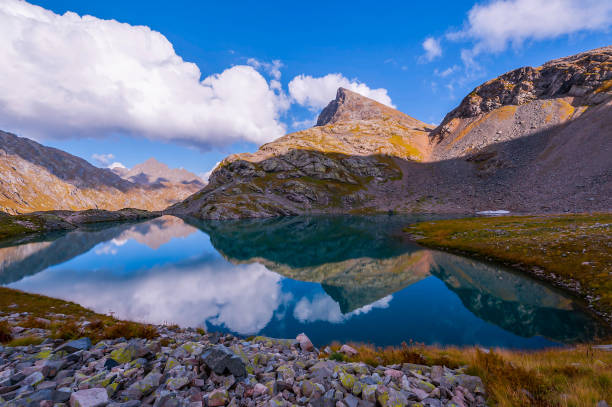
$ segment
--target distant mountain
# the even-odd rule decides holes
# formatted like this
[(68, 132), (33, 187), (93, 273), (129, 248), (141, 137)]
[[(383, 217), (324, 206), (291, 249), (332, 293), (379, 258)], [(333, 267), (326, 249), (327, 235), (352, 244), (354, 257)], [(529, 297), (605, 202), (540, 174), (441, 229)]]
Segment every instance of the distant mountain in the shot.
[(160, 162), (153, 157), (142, 163), (137, 165), (130, 169), (115, 167), (110, 170), (124, 179), (134, 183), (143, 185), (174, 184), (191, 185), (195, 188), (201, 188), (205, 186), (205, 181), (196, 175), (184, 169), (171, 169), (165, 164)]
[[(98, 168), (80, 158), (54, 148), (44, 146), (34, 141), (8, 133), (0, 131), (0, 210), (11, 214), (48, 210), (79, 210), (95, 208), (113, 210), (129, 207), (151, 210), (160, 210), (186, 197), (200, 189), (204, 185), (192, 177), (186, 176), (182, 178), (174, 174), (182, 174), (182, 170), (167, 170), (172, 178), (163, 180), (157, 177), (154, 183), (143, 183), (121, 177), (109, 169)], [(147, 162), (143, 170), (135, 175), (151, 170), (153, 175), (153, 167), (162, 168), (163, 164)]]
[(526, 67), (509, 72), (474, 89), (436, 128), (351, 91), (340, 88), (335, 99), (321, 112), (315, 127), (285, 136), (262, 146), (256, 153), (231, 155), (221, 162), (210, 176), (210, 183), (196, 194), (167, 209), (167, 213), (193, 216), (205, 219), (223, 219), (323, 213), (421, 212), (463, 213), (484, 210), (505, 209), (515, 212), (572, 212), (612, 210), (612, 61), (612, 47), (605, 47), (546, 63), (538, 68)]

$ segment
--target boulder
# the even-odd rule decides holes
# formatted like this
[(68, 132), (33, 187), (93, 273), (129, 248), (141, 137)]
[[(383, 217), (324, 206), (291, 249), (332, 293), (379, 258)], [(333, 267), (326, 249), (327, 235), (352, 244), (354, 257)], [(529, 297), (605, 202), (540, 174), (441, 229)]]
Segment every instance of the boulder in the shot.
[(68, 353), (72, 353), (77, 352), (83, 350), (88, 350), (91, 348), (92, 344), (91, 340), (86, 337), (70, 341), (62, 345), (55, 350), (55, 352), (64, 351)]
[(296, 338), (297, 342), (299, 343), (300, 347), (302, 350), (310, 352), (314, 350), (314, 347), (312, 343), (306, 334), (302, 333), (300, 333)]
[(107, 391), (102, 388), (92, 388), (94, 389), (81, 390), (73, 393), (70, 397), (70, 407), (103, 407), (109, 402)]
[(236, 377), (243, 377), (247, 375), (245, 364), (240, 357), (235, 354), (229, 349), (222, 345), (216, 345), (202, 354), (201, 359), (208, 368), (217, 374), (222, 375), (229, 373)]
[(345, 345), (342, 345), (339, 351), (341, 353), (345, 354), (349, 356), (354, 356), (358, 354), (358, 351), (352, 347), (348, 345), (344, 344)]

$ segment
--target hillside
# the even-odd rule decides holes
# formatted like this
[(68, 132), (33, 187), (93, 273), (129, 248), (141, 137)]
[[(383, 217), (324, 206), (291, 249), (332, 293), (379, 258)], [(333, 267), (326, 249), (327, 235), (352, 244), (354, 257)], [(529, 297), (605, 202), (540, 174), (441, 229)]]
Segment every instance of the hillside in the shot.
[(321, 113), (315, 127), (285, 136), (263, 146), (255, 153), (228, 156), (212, 173), (209, 185), (180, 203), (167, 208), (168, 213), (211, 219), (241, 218), (323, 213), (420, 212), (467, 213), (483, 210), (506, 209), (515, 212), (574, 212), (612, 210), (612, 88), (612, 47), (605, 47), (547, 63), (537, 68), (526, 67), (507, 73), (476, 88), (436, 128), (358, 94), (340, 88), (335, 99)]
[[(31, 140), (0, 131), (0, 210), (11, 214), (50, 210), (70, 210), (99, 209), (116, 210), (129, 207), (151, 210), (160, 210), (199, 190), (204, 185), (192, 178), (185, 178), (178, 182), (173, 179), (157, 179), (152, 183), (144, 183), (122, 178), (108, 169), (97, 168), (84, 160), (60, 150), (44, 146)], [(150, 170), (152, 166), (135, 167), (130, 173), (136, 176)]]

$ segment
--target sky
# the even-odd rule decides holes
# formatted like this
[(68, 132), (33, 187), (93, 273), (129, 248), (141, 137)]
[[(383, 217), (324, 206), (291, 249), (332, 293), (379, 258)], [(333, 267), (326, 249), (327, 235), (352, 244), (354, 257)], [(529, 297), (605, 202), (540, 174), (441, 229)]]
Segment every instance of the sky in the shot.
[(287, 133), (312, 126), (320, 110), (332, 99), (340, 85), (391, 106), (427, 123), (436, 124), (472, 89), (487, 80), (521, 66), (537, 66), (549, 60), (612, 44), (612, 0), (509, 0), (408, 2), (404, 1), (348, 1), (270, 2), (240, 1), (233, 2), (130, 0), (84, 1), (80, 0), (0, 0), (0, 124), (0, 128), (82, 157), (97, 166), (122, 165), (129, 167), (153, 157), (173, 167), (182, 167), (201, 175), (209, 172), (226, 154), (251, 151)]

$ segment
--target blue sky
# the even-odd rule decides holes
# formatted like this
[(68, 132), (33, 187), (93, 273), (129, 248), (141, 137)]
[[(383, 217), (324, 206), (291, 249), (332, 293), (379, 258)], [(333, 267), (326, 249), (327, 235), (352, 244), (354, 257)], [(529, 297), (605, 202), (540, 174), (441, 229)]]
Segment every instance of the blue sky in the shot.
[[(152, 156), (174, 167), (183, 167), (202, 174), (229, 153), (255, 150), (258, 145), (285, 132), (308, 127), (329, 94), (329, 87), (343, 80), (358, 86), (412, 116), (435, 125), (475, 86), (506, 71), (606, 45), (611, 43), (612, 2), (589, 0), (524, 0), (408, 2), (404, 1), (362, 2), (262, 2), (130, 1), (34, 0), (30, 2), (60, 16), (37, 11), (35, 17), (8, 27), (6, 23), (19, 20), (10, 9), (25, 7), (16, 0), (8, 0), (0, 9), (0, 32), (12, 53), (6, 57), (21, 59), (28, 72), (27, 79), (13, 71), (1, 76), (7, 83), (1, 88), (22, 95), (0, 101), (0, 127), (80, 156), (97, 165), (103, 165), (92, 158), (93, 154), (113, 154), (107, 161), (118, 161), (129, 167)], [(245, 66), (208, 82), (212, 88), (204, 90), (188, 78), (192, 68), (183, 61), (196, 63), (201, 80), (237, 66)], [(182, 60), (167, 67), (168, 53), (159, 37), (133, 26), (146, 26), (164, 36)], [(143, 91), (145, 101), (160, 97), (143, 108), (129, 100), (139, 89), (124, 90), (129, 86), (159, 87), (159, 92)], [(300, 89), (292, 92), (288, 83), (303, 74)], [(64, 97), (56, 99), (57, 85), (67, 81)], [(120, 97), (104, 81), (111, 76), (118, 86)], [(23, 111), (2, 111), (2, 105), (23, 106)], [(247, 101), (261, 110), (240, 105), (243, 95), (251, 95)], [(129, 26), (105, 25), (99, 21), (112, 19)], [(40, 93), (29, 96), (28, 89), (50, 88)], [(133, 48), (117, 53), (116, 48), (124, 43)], [(91, 15), (101, 20), (83, 21), (82, 15)], [(160, 81), (140, 81), (142, 74)], [(174, 78), (174, 69), (182, 70), (181, 79)], [(73, 17), (59, 17), (68, 11), (79, 14)], [(340, 74), (322, 81), (327, 74)], [(150, 48), (161, 49), (157, 55)]]

